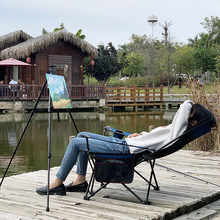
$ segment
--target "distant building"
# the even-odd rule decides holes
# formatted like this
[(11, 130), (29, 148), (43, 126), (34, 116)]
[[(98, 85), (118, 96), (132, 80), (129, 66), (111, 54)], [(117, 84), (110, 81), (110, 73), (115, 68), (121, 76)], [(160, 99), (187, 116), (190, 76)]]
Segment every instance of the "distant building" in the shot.
[(65, 30), (61, 30), (39, 36), (34, 38), (20, 30), (1, 36), (0, 37), (0, 60), (11, 58), (17, 59), (32, 64), (32, 66), (27, 66), (12, 67), (0, 66), (0, 80), (3, 80), (8, 85), (10, 78), (19, 79), (26, 84), (43, 84), (46, 78), (44, 74), (48, 72), (49, 65), (53, 64), (55, 67), (57, 75), (64, 75), (67, 84), (74, 85), (83, 85), (83, 60), (85, 57), (97, 54), (97, 49), (86, 41)]

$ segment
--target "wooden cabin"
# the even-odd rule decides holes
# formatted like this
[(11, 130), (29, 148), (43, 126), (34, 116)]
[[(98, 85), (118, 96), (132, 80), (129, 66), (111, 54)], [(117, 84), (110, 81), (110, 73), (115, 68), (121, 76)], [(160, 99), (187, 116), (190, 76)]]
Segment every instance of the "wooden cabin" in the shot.
[(0, 60), (11, 58), (17, 59), (32, 64), (32, 66), (20, 66), (13, 69), (12, 67), (6, 67), (0, 66), (0, 80), (4, 80), (5, 84), (9, 83), (10, 78), (19, 79), (26, 84), (33, 84), (40, 85), (44, 83), (45, 79), (45, 75), (49, 70), (49, 65), (54, 65), (56, 72), (56, 74), (64, 76), (67, 84), (72, 85), (83, 85), (83, 59), (88, 56), (96, 56), (97, 52), (97, 49), (86, 41), (65, 30), (60, 30), (58, 31), (46, 34), (36, 37), (32, 37), (21, 31), (17, 31), (0, 37)]

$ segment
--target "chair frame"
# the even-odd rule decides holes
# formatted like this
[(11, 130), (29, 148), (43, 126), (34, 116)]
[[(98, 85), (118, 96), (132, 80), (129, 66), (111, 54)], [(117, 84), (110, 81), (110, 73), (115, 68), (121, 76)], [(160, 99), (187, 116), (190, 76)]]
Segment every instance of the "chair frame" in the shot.
[[(149, 197), (151, 186), (155, 190), (159, 190), (159, 186), (154, 169), (156, 159), (166, 156), (175, 152), (184, 147), (185, 145), (201, 136), (211, 131), (212, 124), (213, 120), (213, 116), (209, 116), (186, 131), (181, 135), (168, 143), (156, 151), (148, 148), (143, 152), (137, 154), (133, 154), (135, 158), (134, 157), (135, 162), (134, 166), (134, 173), (140, 176), (143, 180), (147, 182), (148, 186), (147, 190), (146, 199), (144, 200), (138, 196), (135, 192), (124, 183), (121, 183), (124, 187), (138, 199), (141, 203), (149, 205), (150, 204)], [(107, 186), (111, 182), (102, 183), (98, 189), (94, 191), (95, 173), (95, 155), (101, 153), (95, 153), (90, 151), (89, 144), (89, 138), (91, 137), (85, 135), (84, 138), (86, 138), (87, 144), (87, 149), (84, 151), (89, 154), (90, 158), (89, 162), (92, 170), (92, 174), (84, 197), (85, 200), (88, 200), (101, 190)], [(149, 180), (147, 179), (135, 169), (136, 166), (145, 161), (149, 163), (150, 167), (150, 171)], [(104, 136), (106, 131), (113, 132), (113, 136), (121, 137), (121, 139), (124, 135), (128, 135), (130, 134), (107, 126), (104, 129)], [(113, 153), (108, 155), (114, 155)], [(137, 147), (139, 146), (134, 146)]]

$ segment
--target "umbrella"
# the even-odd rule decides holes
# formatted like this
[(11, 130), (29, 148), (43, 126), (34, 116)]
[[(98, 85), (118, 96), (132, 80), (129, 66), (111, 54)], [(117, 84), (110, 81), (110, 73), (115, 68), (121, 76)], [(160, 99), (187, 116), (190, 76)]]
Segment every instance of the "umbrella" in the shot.
[(11, 58), (8, 59), (0, 61), (0, 66), (32, 66), (32, 65), (18, 60)]

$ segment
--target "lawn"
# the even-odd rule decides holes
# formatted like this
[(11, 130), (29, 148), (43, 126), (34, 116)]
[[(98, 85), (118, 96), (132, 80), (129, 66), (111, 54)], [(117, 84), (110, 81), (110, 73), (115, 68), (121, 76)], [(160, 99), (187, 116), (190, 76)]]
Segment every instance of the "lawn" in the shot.
[[(188, 94), (190, 93), (190, 89), (188, 87), (187, 89), (185, 85), (182, 86), (182, 88), (179, 88), (177, 84), (175, 87), (174, 85), (174, 87), (170, 89), (170, 93), (169, 94)], [(215, 90), (216, 92), (216, 86), (212, 84), (208, 84), (204, 86), (204, 87), (206, 94), (213, 93), (214, 93)], [(168, 94), (168, 93), (168, 87), (164, 86), (163, 92), (164, 94)]]

